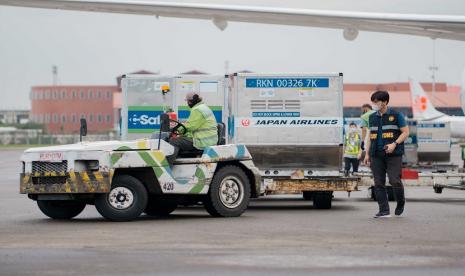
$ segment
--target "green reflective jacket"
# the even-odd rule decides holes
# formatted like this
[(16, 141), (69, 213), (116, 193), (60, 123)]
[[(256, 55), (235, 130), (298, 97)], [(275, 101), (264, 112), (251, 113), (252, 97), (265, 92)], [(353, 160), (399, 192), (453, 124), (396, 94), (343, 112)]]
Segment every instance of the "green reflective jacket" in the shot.
[(200, 102), (195, 105), (191, 110), (190, 115), (188, 119), (184, 124), (188, 132), (184, 133), (185, 138), (186, 137), (192, 138), (194, 147), (201, 150), (206, 147), (216, 145), (218, 141), (217, 123), (214, 115), (210, 108), (204, 103)]
[(345, 135), (344, 152), (344, 157), (351, 157), (356, 158), (360, 151), (361, 141), (359, 133), (348, 133)]
[(374, 110), (369, 110), (371, 111), (368, 111), (361, 116), (361, 118), (362, 122), (361, 127), (369, 127), (369, 116), (375, 112)]

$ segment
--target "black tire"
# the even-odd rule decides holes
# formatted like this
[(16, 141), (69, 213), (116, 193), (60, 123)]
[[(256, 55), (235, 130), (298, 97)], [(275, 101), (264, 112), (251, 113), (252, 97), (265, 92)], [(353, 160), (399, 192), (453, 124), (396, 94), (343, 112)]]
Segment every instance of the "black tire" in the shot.
[(309, 191), (303, 191), (303, 196), (304, 200), (312, 200), (313, 196), (313, 193), (315, 192)]
[(154, 198), (150, 198), (144, 211), (147, 215), (152, 216), (167, 216), (173, 212), (177, 207), (178, 206), (176, 202), (153, 197)]
[(47, 200), (43, 201), (37, 201), (38, 206), (42, 213), (49, 217), (53, 219), (59, 219), (64, 220), (73, 218), (80, 214), (85, 208), (86, 204), (82, 202), (72, 201), (59, 201)]
[(313, 205), (315, 209), (331, 209), (332, 205), (332, 192), (315, 192), (313, 195)]
[(100, 214), (107, 219), (114, 221), (129, 221), (138, 218), (145, 209), (147, 205), (148, 195), (146, 188), (137, 178), (127, 175), (119, 175), (114, 178), (110, 192), (110, 193), (98, 195), (95, 200), (95, 207)]
[[(241, 215), (246, 209), (248, 205), (250, 197), (250, 183), (245, 173), (240, 167), (229, 165), (219, 169), (215, 174), (211, 183), (208, 194), (206, 196), (204, 203), (205, 208), (209, 214), (215, 217), (236, 217)], [(231, 199), (232, 203), (228, 203), (229, 199)], [(223, 191), (222, 195), (219, 194)]]

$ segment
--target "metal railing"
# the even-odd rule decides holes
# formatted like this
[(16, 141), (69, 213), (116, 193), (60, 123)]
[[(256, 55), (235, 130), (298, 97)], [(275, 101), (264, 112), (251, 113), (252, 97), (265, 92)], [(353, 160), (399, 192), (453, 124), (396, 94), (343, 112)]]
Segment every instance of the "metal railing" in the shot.
[[(9, 132), (0, 132), (0, 145), (54, 145), (71, 144), (79, 142), (79, 134), (44, 134), (39, 130), (16, 130)], [(120, 137), (113, 132), (111, 132), (104, 134), (90, 134), (85, 137), (84, 141), (97, 141), (118, 140)]]

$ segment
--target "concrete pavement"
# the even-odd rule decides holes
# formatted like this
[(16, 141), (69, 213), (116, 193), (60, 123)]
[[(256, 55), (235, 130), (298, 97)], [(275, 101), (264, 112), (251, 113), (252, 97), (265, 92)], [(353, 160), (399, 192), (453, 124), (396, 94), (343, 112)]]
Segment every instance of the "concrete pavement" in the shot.
[(0, 183), (0, 275), (150, 275), (154, 274), (233, 275), (255, 275), (306, 274), (339, 275), (343, 273), (350, 275), (390, 275), (394, 274), (423, 275), (436, 274), (461, 275), (465, 273), (465, 191), (444, 190), (443, 194), (435, 194), (431, 187), (411, 187), (406, 190), (407, 201), (405, 217), (377, 220), (371, 218), (377, 209), (376, 203), (368, 199), (366, 190), (353, 193), (349, 199), (346, 193), (337, 193), (331, 210), (314, 210), (311, 202), (305, 201), (299, 196), (268, 197), (253, 201), (244, 215), (238, 218), (212, 218), (201, 208), (181, 208), (167, 218), (142, 217), (136, 221), (124, 223), (109, 222), (100, 217), (93, 206), (87, 206), (84, 212), (72, 221), (56, 221), (46, 218), (38, 209), (35, 203), (18, 193), (19, 150), (2, 150), (0, 154), (0, 172), (2, 176)]

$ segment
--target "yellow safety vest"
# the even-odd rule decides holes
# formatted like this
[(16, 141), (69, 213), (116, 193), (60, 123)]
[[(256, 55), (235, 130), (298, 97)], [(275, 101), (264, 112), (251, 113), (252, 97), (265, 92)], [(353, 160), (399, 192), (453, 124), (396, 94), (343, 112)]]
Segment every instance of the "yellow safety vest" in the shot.
[(355, 133), (353, 134), (354, 136), (352, 140), (351, 141), (350, 133), (349, 133), (345, 135), (345, 147), (344, 154), (348, 155), (352, 155), (355, 156), (359, 154), (360, 150), (360, 143), (361, 141), (359, 133)]

